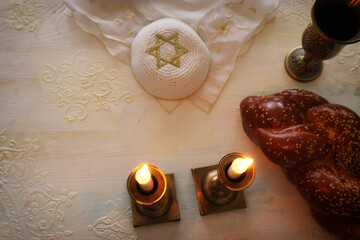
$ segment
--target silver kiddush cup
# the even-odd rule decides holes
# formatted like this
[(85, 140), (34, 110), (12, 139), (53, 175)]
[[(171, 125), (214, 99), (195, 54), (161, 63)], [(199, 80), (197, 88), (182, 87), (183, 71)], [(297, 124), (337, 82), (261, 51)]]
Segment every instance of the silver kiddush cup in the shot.
[(345, 45), (351, 44), (360, 41), (360, 0), (316, 0), (312, 6), (311, 15), (312, 23), (307, 26), (302, 36), (302, 47), (297, 47), (289, 52), (285, 59), (285, 67), (289, 75), (296, 80), (304, 82), (315, 80), (321, 74), (323, 67), (322, 60), (327, 60), (337, 55)]

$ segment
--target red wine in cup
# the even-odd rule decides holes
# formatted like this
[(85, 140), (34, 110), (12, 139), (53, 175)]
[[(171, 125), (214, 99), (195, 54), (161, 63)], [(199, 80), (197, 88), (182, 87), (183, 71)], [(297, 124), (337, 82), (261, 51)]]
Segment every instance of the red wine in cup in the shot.
[(332, 38), (336, 40), (343, 41), (349, 40), (357, 34), (359, 30), (359, 25), (360, 17), (356, 11), (353, 8), (349, 7), (345, 4), (332, 2), (319, 7), (318, 11), (315, 15), (315, 17), (318, 27), (327, 35)]

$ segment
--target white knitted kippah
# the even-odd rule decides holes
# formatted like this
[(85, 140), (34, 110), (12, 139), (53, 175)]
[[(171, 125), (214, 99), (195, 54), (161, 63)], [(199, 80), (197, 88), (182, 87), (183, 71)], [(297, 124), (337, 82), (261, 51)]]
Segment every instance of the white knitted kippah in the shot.
[(211, 62), (210, 52), (204, 43), (194, 30), (189, 26), (181, 21), (169, 18), (165, 18), (153, 22), (140, 30), (131, 45), (131, 66), (134, 76), (143, 88), (151, 94), (157, 97), (165, 99), (179, 99), (187, 97), (196, 91), (202, 84), (208, 74)]

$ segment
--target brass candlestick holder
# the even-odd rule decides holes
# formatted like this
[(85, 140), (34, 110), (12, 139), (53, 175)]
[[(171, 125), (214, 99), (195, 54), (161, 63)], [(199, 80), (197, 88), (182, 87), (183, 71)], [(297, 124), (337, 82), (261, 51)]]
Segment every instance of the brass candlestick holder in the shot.
[(348, 0), (316, 0), (312, 6), (311, 15), (312, 23), (307, 26), (302, 36), (302, 47), (298, 47), (290, 51), (285, 58), (285, 67), (289, 75), (296, 80), (306, 82), (316, 79), (321, 73), (323, 68), (323, 64), (322, 60), (327, 60), (337, 55), (345, 45), (354, 43), (360, 41), (360, 1)]
[(127, 187), (131, 200), (133, 219), (133, 223), (134, 227), (171, 221), (179, 221), (180, 217), (176, 193), (175, 182), (173, 173), (165, 174), (158, 168), (152, 165), (148, 165), (151, 176), (154, 183), (153, 191), (148, 192), (144, 192), (136, 181), (135, 176), (136, 172), (142, 167), (140, 166), (134, 169), (130, 174), (127, 181)]
[(255, 177), (255, 169), (253, 164), (237, 179), (233, 180), (228, 176), (227, 172), (233, 161), (237, 158), (248, 158), (246, 155), (234, 152), (228, 154), (221, 159), (218, 165), (214, 165), (192, 169), (192, 172), (195, 184), (199, 205), (201, 215), (203, 215), (246, 207), (246, 203), (243, 191), (245, 189), (251, 185)]

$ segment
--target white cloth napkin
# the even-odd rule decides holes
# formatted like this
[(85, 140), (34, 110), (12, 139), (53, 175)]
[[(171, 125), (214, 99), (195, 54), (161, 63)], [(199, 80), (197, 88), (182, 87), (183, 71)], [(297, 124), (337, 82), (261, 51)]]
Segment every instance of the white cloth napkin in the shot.
[[(106, 47), (110, 53), (126, 63), (130, 64), (130, 50), (131, 42), (142, 27), (155, 20), (166, 17), (171, 17), (179, 19), (190, 25), (199, 35), (208, 47), (212, 56), (212, 62), (208, 76), (204, 83), (198, 91), (188, 98), (196, 106), (205, 111), (210, 111), (232, 71), (237, 57), (248, 50), (252, 39), (272, 18), (272, 14), (278, 5), (278, 0), (220, 0), (216, 1), (200, 0), (196, 1), (180, 0), (171, 1), (165, 0), (138, 0), (134, 1), (128, 0), (64, 0), (68, 7), (68, 11), (73, 17), (75, 21), (83, 30), (96, 36)], [(157, 99), (167, 112), (173, 112), (185, 99), (173, 101)]]

